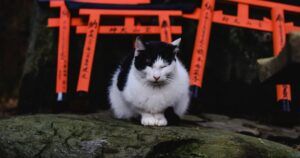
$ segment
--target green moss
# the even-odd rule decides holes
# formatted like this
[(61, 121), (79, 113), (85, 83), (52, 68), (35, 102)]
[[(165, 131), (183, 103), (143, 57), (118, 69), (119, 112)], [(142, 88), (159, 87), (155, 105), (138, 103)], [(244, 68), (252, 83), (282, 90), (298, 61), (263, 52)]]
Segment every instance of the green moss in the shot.
[(300, 157), (298, 152), (286, 146), (276, 143), (261, 139), (219, 130), (208, 129), (184, 125), (169, 127), (146, 127), (130, 122), (113, 119), (106, 113), (85, 116), (71, 115), (47, 115), (21, 116), (0, 121), (0, 151), (3, 157), (22, 157), (26, 158), (33, 157), (126, 157), (161, 157), (186, 158), (190, 157), (207, 158), (221, 158), (229, 157), (236, 158), (253, 157), (257, 158), (262, 157), (278, 157), (295, 158)]

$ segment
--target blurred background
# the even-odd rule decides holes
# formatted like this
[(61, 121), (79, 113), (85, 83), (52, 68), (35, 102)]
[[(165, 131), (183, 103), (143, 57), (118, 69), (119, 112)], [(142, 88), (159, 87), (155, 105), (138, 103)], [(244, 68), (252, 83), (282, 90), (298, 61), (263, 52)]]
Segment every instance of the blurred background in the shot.
[[(76, 93), (75, 90), (77, 82), (84, 41), (84, 35), (75, 35), (73, 28), (71, 32), (69, 86), (67, 97), (63, 102), (56, 102), (55, 85), (58, 29), (46, 28), (47, 17), (57, 17), (58, 10), (48, 8), (48, 5), (42, 5), (32, 0), (0, 0), (0, 7), (0, 116), (30, 113), (59, 113), (63, 112), (76, 113), (90, 113), (110, 108), (107, 99), (107, 90), (112, 73), (120, 62), (128, 53), (132, 53), (132, 43), (135, 39), (135, 35), (100, 35), (96, 48), (91, 84), (89, 93)], [(191, 104), (190, 113), (198, 115), (202, 113), (214, 113), (250, 119), (273, 124), (279, 124), (285, 126), (299, 124), (300, 112), (300, 86), (294, 85), (293, 92), (292, 112), (288, 113), (281, 112), (281, 108), (276, 101), (275, 85), (271, 83), (260, 84), (257, 78), (257, 59), (273, 56), (272, 33), (213, 24), (204, 78), (204, 86), (200, 90), (199, 98), (194, 98)], [(198, 22), (193, 20), (183, 19), (172, 19), (172, 23), (183, 26), (181, 52), (180, 57), (188, 70), (189, 69), (196, 29)], [(193, 7), (200, 6), (202, 0), (192, 0), (188, 1), (180, 0), (151, 0), (152, 4), (168, 5), (172, 4), (186, 4)], [(270, 13), (264, 9), (253, 9), (249, 17), (260, 19), (264, 17), (270, 17)], [(221, 9), (228, 14), (236, 12), (234, 8), (224, 5), (217, 5), (215, 9)], [(299, 27), (300, 18), (292, 14), (286, 17), (286, 21), (294, 21)], [(300, 2), (293, 0), (275, 0), (278, 2), (300, 6)], [(159, 36), (143, 36), (147, 40), (160, 40)], [(158, 24), (157, 18), (149, 22), (149, 24)], [(118, 19), (107, 19), (108, 22), (118, 21)], [(173, 36), (174, 39), (180, 36)]]

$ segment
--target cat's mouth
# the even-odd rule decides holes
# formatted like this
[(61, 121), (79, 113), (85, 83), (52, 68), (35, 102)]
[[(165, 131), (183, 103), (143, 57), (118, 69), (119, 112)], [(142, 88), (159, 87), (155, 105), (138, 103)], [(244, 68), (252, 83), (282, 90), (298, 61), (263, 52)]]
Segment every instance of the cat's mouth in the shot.
[(166, 82), (162, 81), (151, 81), (149, 82), (151, 86), (156, 87), (160, 87), (166, 85)]

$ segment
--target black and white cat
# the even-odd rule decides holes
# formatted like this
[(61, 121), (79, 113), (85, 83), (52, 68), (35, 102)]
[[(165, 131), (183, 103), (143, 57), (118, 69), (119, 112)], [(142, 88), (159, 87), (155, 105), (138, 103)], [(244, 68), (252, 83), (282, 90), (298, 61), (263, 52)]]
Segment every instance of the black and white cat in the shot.
[(141, 115), (141, 124), (147, 126), (165, 126), (168, 122), (164, 115), (164, 111), (169, 107), (173, 107), (174, 111), (178, 116), (182, 116), (187, 110), (190, 98), (189, 97), (189, 77), (187, 71), (177, 57), (179, 50), (180, 39), (175, 40), (171, 45), (163, 42), (143, 42), (138, 36), (135, 43), (135, 52), (130, 55), (116, 71), (112, 79), (112, 84), (109, 88), (109, 98), (113, 112), (116, 118), (123, 119), (127, 119)]

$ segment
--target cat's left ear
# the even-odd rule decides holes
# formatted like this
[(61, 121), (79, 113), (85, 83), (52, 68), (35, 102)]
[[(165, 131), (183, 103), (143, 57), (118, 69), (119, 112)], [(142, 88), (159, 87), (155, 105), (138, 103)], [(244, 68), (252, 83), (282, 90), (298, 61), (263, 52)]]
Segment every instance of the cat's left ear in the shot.
[(135, 42), (135, 49), (140, 50), (145, 50), (145, 46), (143, 42), (141, 37), (139, 36), (137, 36)]
[(145, 46), (143, 42), (141, 37), (139, 36), (138, 35), (135, 41), (135, 56), (138, 56), (140, 52), (140, 51), (145, 50)]
[(177, 39), (171, 43), (173, 46), (177, 46), (176, 47), (174, 50), (175, 53), (178, 53), (179, 51), (179, 47), (181, 42), (181, 38), (179, 38)]
[(171, 43), (173, 45), (177, 47), (179, 47), (179, 46), (181, 42), (181, 38), (179, 38), (177, 39)]

